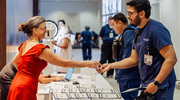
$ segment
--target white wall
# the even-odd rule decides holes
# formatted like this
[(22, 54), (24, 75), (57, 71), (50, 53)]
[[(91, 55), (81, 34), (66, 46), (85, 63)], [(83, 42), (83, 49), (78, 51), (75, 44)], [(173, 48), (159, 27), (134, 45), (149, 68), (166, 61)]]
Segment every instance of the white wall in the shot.
[[(40, 12), (39, 14), (40, 16), (44, 16), (47, 19), (52, 20), (56, 22), (60, 19), (63, 18), (65, 18), (65, 20), (75, 34), (75, 32), (80, 32), (84, 30), (86, 25), (89, 25), (91, 29), (90, 28), (91, 32), (93, 30), (97, 33), (99, 34), (100, 26), (101, 22), (99, 12), (100, 12), (99, 7), (99, 2), (102, 0), (95, 2), (55, 2), (57, 1), (51, 2), (42, 2), (42, 0), (39, 4), (39, 8)], [(70, 15), (74, 15), (73, 17)]]
[[(160, 9), (159, 14), (160, 18), (160, 22), (162, 22), (170, 32), (171, 34), (171, 38), (175, 49), (176, 55), (177, 53), (177, 57), (180, 61), (180, 45), (179, 47), (180, 41), (180, 27), (179, 29), (180, 22), (179, 17), (180, 19), (180, 10), (179, 6), (180, 4), (179, 0), (150, 0), (151, 4), (154, 4), (159, 3)], [(175, 66), (175, 70), (177, 77), (177, 79), (180, 79), (180, 65), (179, 60)]]

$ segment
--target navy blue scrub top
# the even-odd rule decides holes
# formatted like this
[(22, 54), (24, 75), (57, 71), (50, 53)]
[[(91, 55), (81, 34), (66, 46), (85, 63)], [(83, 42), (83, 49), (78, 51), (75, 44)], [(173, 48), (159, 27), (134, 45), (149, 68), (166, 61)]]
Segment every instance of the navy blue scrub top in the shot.
[[(123, 35), (124, 47), (124, 48), (121, 47), (119, 51), (120, 53), (119, 52), (119, 57), (118, 61), (122, 60), (128, 57), (130, 57), (132, 49), (132, 45), (134, 34), (134, 30), (130, 29), (132, 30), (129, 29), (129, 30), (124, 31), (122, 35)], [(124, 81), (129, 80), (140, 80), (140, 78), (138, 68), (136, 65), (135, 67), (124, 69), (116, 69), (116, 72), (115, 79), (118, 80)], [(130, 25), (129, 25), (124, 29), (131, 28), (129, 27), (134, 28)]]
[[(149, 83), (153, 82), (156, 77), (158, 74), (165, 59), (163, 58), (159, 52), (161, 49), (163, 47), (167, 45), (172, 45), (171, 38), (169, 31), (165, 28), (163, 24), (154, 20), (150, 19), (149, 21), (143, 29), (141, 34), (136, 33), (134, 39), (133, 45), (133, 49), (135, 49), (138, 56), (139, 64), (139, 70), (142, 83), (143, 86), (147, 86)], [(176, 81), (176, 77), (175, 74), (174, 69), (173, 69), (169, 76), (164, 80), (161, 84), (159, 88), (167, 87), (168, 86), (172, 84)], [(144, 55), (148, 53), (147, 46), (149, 46), (150, 50), (149, 49), (149, 55), (152, 55), (153, 57), (153, 62), (151, 66), (146, 65), (144, 62)]]
[(93, 35), (93, 33), (88, 30), (83, 31), (80, 35), (83, 37), (83, 42), (81, 43), (86, 44), (91, 44), (91, 38)]
[[(111, 29), (107, 23), (105, 26), (103, 26), (100, 32), (100, 35), (103, 39), (103, 43), (113, 43), (113, 39), (114, 40), (116, 35), (114, 30), (112, 28)], [(113, 38), (109, 38), (109, 33), (113, 33)]]

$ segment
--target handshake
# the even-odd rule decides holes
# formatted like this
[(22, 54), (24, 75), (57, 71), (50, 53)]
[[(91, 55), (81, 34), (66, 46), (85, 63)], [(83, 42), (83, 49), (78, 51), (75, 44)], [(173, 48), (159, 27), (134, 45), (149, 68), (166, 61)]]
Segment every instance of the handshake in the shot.
[(99, 65), (96, 69), (97, 72), (99, 73), (103, 73), (111, 69), (111, 66), (108, 64), (102, 64), (104, 65)]
[[(111, 66), (109, 64), (105, 64), (101, 65), (99, 62), (93, 61), (94, 64), (90, 66), (88, 66), (88, 67), (96, 69), (97, 72), (99, 73), (103, 73), (111, 69)], [(92, 63), (92, 62), (91, 61), (91, 63)]]

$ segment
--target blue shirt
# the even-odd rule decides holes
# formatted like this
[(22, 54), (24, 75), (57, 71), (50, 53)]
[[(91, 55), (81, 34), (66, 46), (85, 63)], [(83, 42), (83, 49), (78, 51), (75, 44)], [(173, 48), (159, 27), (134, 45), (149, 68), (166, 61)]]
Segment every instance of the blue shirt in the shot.
[[(142, 83), (143, 86), (147, 86), (149, 83), (153, 82), (156, 77), (158, 74), (165, 59), (163, 58), (159, 52), (163, 46), (170, 45), (172, 44), (171, 39), (170, 33), (169, 32), (162, 24), (162, 23), (156, 21), (151, 19), (145, 26), (142, 31), (141, 35), (139, 34), (136, 34), (134, 39), (133, 48), (134, 50), (135, 48), (138, 57), (139, 63), (139, 70)], [(175, 83), (176, 79), (175, 73), (173, 69), (169, 76), (163, 81), (159, 87), (159, 89), (165, 87), (169, 86), (170, 85)], [(144, 62), (144, 55), (148, 53), (147, 47), (148, 45), (150, 49), (148, 54), (153, 56), (153, 62), (151, 66), (146, 65)], [(137, 35), (137, 39), (136, 40), (136, 35)]]
[[(130, 57), (132, 49), (132, 44), (134, 35), (134, 31), (129, 29), (130, 30), (123, 31), (125, 32), (121, 35), (123, 35), (124, 47), (122, 48), (120, 48), (119, 58), (118, 61), (122, 60), (128, 57)], [(136, 65), (135, 67), (124, 69), (116, 69), (116, 74), (115, 79), (118, 80), (140, 80), (140, 76), (139, 73), (138, 68)], [(132, 27), (133, 28), (131, 25), (128, 25), (125, 29)]]
[(83, 39), (82, 43), (85, 44), (91, 44), (91, 38), (93, 35), (93, 33), (88, 30), (83, 31), (80, 35), (84, 38)]
[[(100, 36), (103, 38), (103, 43), (113, 43), (113, 39), (114, 40), (116, 35), (114, 30), (111, 28), (110, 28), (108, 24), (104, 26), (103, 26), (100, 32)], [(113, 35), (111, 39), (109, 35), (110, 33), (113, 33)]]

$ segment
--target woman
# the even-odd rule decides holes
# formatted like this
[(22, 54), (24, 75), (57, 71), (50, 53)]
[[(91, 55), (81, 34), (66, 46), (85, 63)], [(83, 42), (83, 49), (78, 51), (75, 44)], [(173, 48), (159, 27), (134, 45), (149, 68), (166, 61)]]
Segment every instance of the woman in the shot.
[(38, 83), (38, 78), (42, 70), (47, 66), (47, 62), (58, 66), (69, 67), (77, 68), (86, 67), (95, 68), (100, 65), (99, 64), (98, 62), (85, 62), (87, 63), (73, 61), (71, 60), (65, 60), (61, 58), (52, 52), (49, 48), (50, 47), (39, 43), (41, 39), (45, 38), (46, 28), (45, 19), (40, 16), (36, 16), (31, 18), (25, 23), (23, 23), (19, 25), (18, 26), (19, 31), (24, 31), (22, 32), (26, 33), (29, 38), (29, 39), (20, 45), (18, 49), (19, 51), (14, 58), (13, 61), (14, 66), (18, 68), (18, 70), (11, 84), (7, 100), (37, 100), (36, 96)]
[[(15, 66), (14, 66), (12, 62), (9, 63), (3, 67), (3, 68), (0, 72), (0, 88), (1, 92), (0, 96), (0, 100), (7, 100), (7, 98), (10, 86), (13, 79), (16, 74), (17, 70)], [(40, 75), (38, 79), (38, 81), (42, 84), (51, 83), (49, 82), (55, 81), (59, 81), (64, 79), (63, 76), (58, 76), (44, 75)]]
[[(56, 45), (55, 46), (56, 51), (55, 52), (57, 55), (66, 60), (72, 60), (72, 48), (71, 43), (70, 30), (69, 26), (67, 26), (65, 25), (65, 21), (63, 20), (59, 20), (58, 23), (59, 28), (58, 35), (59, 36), (57, 40), (57, 38), (55, 38), (57, 41), (58, 42), (52, 41), (52, 44)], [(67, 69), (67, 68), (62, 67), (58, 66), (54, 66), (54, 70), (58, 70), (55, 72), (66, 73)]]

